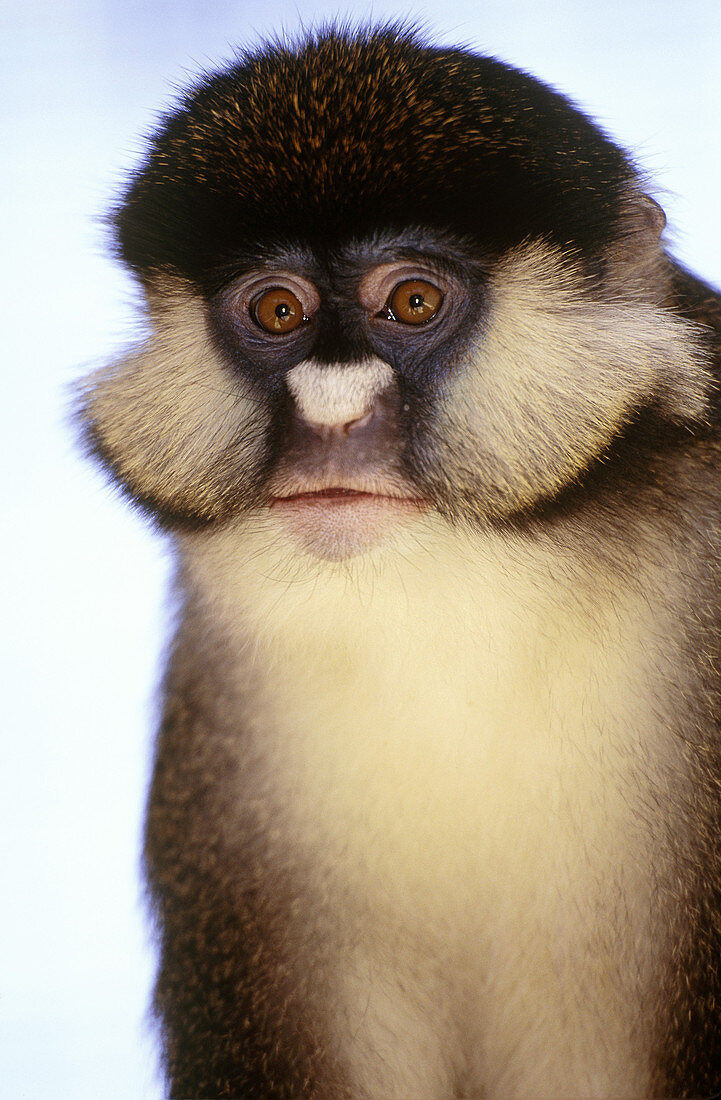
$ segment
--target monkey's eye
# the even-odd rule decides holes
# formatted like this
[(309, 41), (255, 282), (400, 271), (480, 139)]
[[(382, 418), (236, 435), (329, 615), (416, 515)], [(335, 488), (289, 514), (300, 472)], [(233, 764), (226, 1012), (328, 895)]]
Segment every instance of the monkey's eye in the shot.
[(386, 306), (387, 316), (394, 320), (407, 325), (419, 325), (428, 321), (436, 315), (443, 301), (443, 295), (439, 288), (427, 281), (418, 279), (411, 279), (398, 284), (393, 291)]
[(250, 304), (251, 315), (258, 326), (267, 332), (276, 335), (280, 335), (291, 332), (300, 326), (303, 322), (308, 320), (301, 303), (294, 293), (284, 287), (274, 287), (265, 290), (254, 297)]

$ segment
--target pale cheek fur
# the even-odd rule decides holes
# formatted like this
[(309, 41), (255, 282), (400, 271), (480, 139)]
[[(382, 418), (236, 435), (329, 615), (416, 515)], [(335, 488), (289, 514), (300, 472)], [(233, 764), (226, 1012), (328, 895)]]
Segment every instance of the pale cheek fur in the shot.
[(175, 282), (167, 282), (150, 302), (151, 335), (143, 345), (122, 360), (92, 375), (85, 384), (84, 411), (106, 454), (115, 463), (117, 474), (133, 491), (166, 509), (212, 518), (235, 505), (262, 461), (267, 412), (251, 395), (240, 376), (224, 366), (210, 340), (201, 303)]
[(654, 403), (673, 422), (692, 424), (705, 420), (710, 381), (705, 358), (694, 326), (648, 304), (621, 298), (598, 302), (584, 295), (583, 281), (561, 254), (535, 243), (508, 254), (495, 272), (488, 293), (486, 322), (473, 349), (469, 350), (443, 391), (428, 434), (426, 465), (453, 496), (465, 495), (477, 503), (479, 510), (497, 514), (515, 510), (552, 496), (575, 479), (597, 459), (642, 406)]

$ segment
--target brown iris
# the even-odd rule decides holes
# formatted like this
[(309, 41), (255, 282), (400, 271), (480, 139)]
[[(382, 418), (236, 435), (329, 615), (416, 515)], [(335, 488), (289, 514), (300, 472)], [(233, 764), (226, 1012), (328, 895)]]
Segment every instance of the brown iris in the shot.
[(269, 289), (259, 294), (251, 303), (252, 314), (257, 324), (265, 331), (274, 334), (284, 334), (292, 331), (301, 325), (304, 320), (304, 310), (300, 301), (292, 292), (285, 288), (278, 287)]
[(437, 287), (424, 280), (414, 279), (400, 283), (394, 290), (388, 303), (388, 307), (394, 319), (399, 322), (412, 325), (422, 324), (431, 319), (437, 312), (443, 302), (443, 295)]

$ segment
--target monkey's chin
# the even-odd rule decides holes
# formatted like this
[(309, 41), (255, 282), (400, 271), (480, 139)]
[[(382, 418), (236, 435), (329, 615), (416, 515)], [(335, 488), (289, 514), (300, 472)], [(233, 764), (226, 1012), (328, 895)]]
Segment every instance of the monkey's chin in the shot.
[(429, 507), (429, 502), (422, 499), (377, 494), (340, 488), (298, 494), (286, 497), (275, 497), (270, 504), (270, 515), (283, 529), (309, 553), (329, 561), (339, 561), (363, 553), (392, 534), (400, 526), (404, 526), (421, 516)]

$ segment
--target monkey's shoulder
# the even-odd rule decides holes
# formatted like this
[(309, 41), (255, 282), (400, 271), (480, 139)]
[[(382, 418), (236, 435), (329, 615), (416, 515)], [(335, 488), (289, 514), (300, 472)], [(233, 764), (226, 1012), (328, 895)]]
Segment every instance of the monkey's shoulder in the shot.
[(714, 359), (718, 369), (721, 356), (721, 291), (675, 262), (672, 267), (671, 294), (670, 305), (694, 322), (712, 330), (711, 341), (715, 354)]

